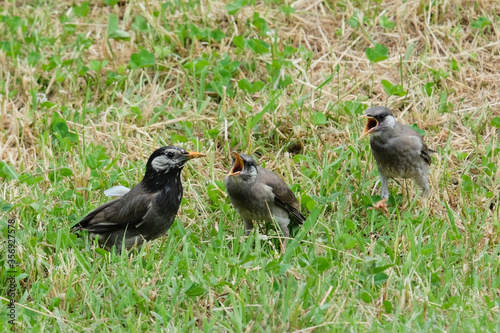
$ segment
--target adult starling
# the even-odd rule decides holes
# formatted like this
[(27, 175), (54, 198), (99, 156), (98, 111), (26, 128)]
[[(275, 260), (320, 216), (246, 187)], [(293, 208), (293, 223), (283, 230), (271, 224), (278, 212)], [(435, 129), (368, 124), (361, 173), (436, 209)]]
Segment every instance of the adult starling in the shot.
[(233, 151), (233, 165), (225, 179), (225, 185), (230, 199), (237, 212), (244, 218), (245, 234), (247, 236), (253, 228), (253, 220), (263, 220), (268, 222), (272, 222), (274, 218), (278, 224), (284, 236), (289, 237), (289, 225), (292, 219), (301, 226), (306, 218), (300, 213), (300, 205), (294, 194), (280, 176), (262, 167), (258, 166), (253, 158), (245, 154), (239, 154)]
[(419, 134), (408, 126), (398, 123), (389, 108), (379, 106), (368, 108), (366, 114), (360, 117), (368, 119), (366, 125), (360, 139), (371, 133), (370, 144), (379, 171), (382, 190), (381, 193), (382, 200), (375, 204), (373, 208), (380, 208), (387, 212), (386, 202), (389, 196), (388, 183), (389, 178), (410, 178), (420, 186), (423, 190), (422, 195), (427, 195), (429, 191), (428, 175), (431, 162), (431, 153), (435, 152), (428, 148)]
[(181, 171), (188, 160), (201, 157), (206, 155), (196, 152), (189, 152), (179, 147), (168, 146), (157, 149), (150, 157), (146, 165), (146, 171), (143, 180), (129, 191), (123, 189), (118, 198), (108, 202), (97, 208), (72, 227), (72, 231), (87, 230), (93, 238), (97, 238), (100, 245), (109, 248), (116, 246), (117, 251), (121, 251), (123, 244), (127, 250), (146, 241), (155, 239), (166, 233), (174, 221), (183, 196), (183, 190), (180, 178)]

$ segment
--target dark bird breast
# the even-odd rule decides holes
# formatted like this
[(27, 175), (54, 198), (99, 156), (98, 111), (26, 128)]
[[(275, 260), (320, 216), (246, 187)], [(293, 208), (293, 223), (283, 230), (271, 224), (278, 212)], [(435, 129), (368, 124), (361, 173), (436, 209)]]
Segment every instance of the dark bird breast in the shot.
[(181, 203), (183, 194), (183, 189), (179, 178), (177, 183), (172, 182), (172, 184), (168, 184), (156, 197), (144, 218), (144, 223), (137, 227), (137, 229), (140, 233), (146, 235), (146, 240), (152, 240), (157, 238), (164, 234), (170, 227), (174, 221)]

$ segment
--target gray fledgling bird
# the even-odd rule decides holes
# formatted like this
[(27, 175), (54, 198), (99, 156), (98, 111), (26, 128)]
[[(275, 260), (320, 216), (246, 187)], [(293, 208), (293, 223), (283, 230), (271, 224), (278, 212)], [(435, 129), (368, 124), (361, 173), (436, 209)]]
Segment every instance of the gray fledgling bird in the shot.
[(174, 221), (183, 196), (183, 190), (180, 178), (181, 171), (188, 160), (201, 157), (206, 155), (196, 152), (189, 152), (179, 147), (168, 146), (157, 149), (150, 157), (146, 165), (146, 171), (143, 180), (130, 190), (122, 187), (121, 197), (108, 202), (97, 208), (72, 227), (72, 231), (88, 230), (92, 238), (98, 238), (99, 245), (110, 248), (116, 246), (117, 251), (121, 251), (123, 244), (127, 250), (146, 241), (155, 239), (166, 233)]
[(431, 154), (436, 151), (430, 150), (423, 141), (422, 136), (408, 126), (398, 123), (394, 117), (390, 109), (380, 106), (377, 106), (367, 109), (366, 114), (360, 117), (368, 119), (366, 125), (360, 139), (371, 133), (370, 144), (379, 171), (382, 190), (381, 193), (382, 200), (375, 204), (373, 208), (380, 208), (387, 212), (386, 202), (389, 197), (388, 182), (389, 178), (410, 178), (423, 189), (422, 195), (427, 195), (429, 191), (428, 173), (431, 162)]
[(239, 154), (233, 151), (233, 165), (225, 179), (225, 184), (227, 192), (232, 203), (236, 210), (244, 218), (245, 232), (246, 237), (250, 233), (253, 228), (253, 220), (263, 220), (268, 222), (272, 222), (274, 217), (278, 224), (284, 236), (289, 237), (289, 225), (292, 220), (301, 225), (302, 225), (306, 218), (300, 213), (300, 205), (294, 194), (280, 176), (262, 167), (258, 166), (253, 158), (245, 154)]

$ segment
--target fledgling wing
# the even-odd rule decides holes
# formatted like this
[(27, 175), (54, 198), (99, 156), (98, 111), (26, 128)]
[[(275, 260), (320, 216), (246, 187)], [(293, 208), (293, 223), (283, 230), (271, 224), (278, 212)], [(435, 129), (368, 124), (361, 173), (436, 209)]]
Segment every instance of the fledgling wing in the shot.
[(285, 209), (289, 214), (293, 216), (297, 223), (301, 224), (305, 221), (305, 217), (300, 211), (300, 207), (299, 203), (294, 194), (280, 176), (262, 167), (258, 167), (258, 171), (260, 176), (262, 177), (262, 181), (267, 185), (272, 188), (275, 198), (274, 196), (275, 203)]
[(436, 151), (429, 148), (428, 147), (424, 142), (421, 151), (421, 156), (429, 166), (431, 163), (431, 154), (436, 152)]
[(431, 154), (435, 152), (435, 151), (431, 149), (425, 144), (421, 135), (410, 127), (397, 123), (397, 128), (399, 134), (398, 138), (403, 141), (402, 147), (405, 147), (407, 150), (415, 152), (415, 154), (420, 156), (427, 164), (431, 165)]
[(124, 196), (104, 204), (90, 213), (71, 229), (78, 230), (84, 229), (94, 233), (103, 233), (133, 227), (141, 222), (148, 211), (157, 193), (152, 194), (143, 192), (139, 189), (134, 188)]
[(414, 150), (428, 165), (430, 165), (432, 160), (430, 154), (431, 154), (436, 151), (434, 151), (428, 148), (426, 144), (423, 142), (423, 138), (419, 135), (416, 133), (418, 136), (413, 135), (409, 136), (407, 142), (404, 142), (409, 145), (410, 149)]

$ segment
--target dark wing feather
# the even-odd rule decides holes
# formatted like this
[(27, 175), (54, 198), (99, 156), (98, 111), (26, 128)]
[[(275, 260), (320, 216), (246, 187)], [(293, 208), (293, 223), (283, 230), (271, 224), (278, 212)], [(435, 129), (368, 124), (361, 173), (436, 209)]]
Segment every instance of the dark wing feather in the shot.
[(81, 221), (74, 225), (71, 229), (71, 231), (77, 231), (81, 230), (86, 229), (88, 230), (92, 223), (96, 223), (93, 221), (104, 221), (102, 217), (103, 217), (103, 212), (111, 211), (111, 210), (115, 209), (116, 205), (123, 199), (121, 198), (117, 198), (106, 203), (102, 205), (95, 209), (84, 217)]
[(431, 154), (435, 152), (435, 151), (431, 149), (425, 144), (421, 135), (417, 132), (408, 126), (398, 123), (397, 122), (395, 130), (398, 135), (399, 140), (402, 140), (406, 149), (410, 148), (414, 150), (419, 151), (420, 155), (427, 164), (431, 165)]
[(429, 156), (433, 153), (435, 153), (435, 151), (429, 148), (428, 147), (424, 142), (423, 145), (421, 152), (421, 156), (428, 165), (432, 164), (431, 163), (431, 156)]
[(90, 213), (71, 229), (78, 230), (84, 229), (90, 232), (98, 233), (109, 232), (130, 227), (140, 223), (150, 207), (153, 200), (157, 194), (145, 193), (137, 186), (124, 196), (104, 204)]
[(292, 216), (293, 216), (297, 223), (302, 224), (306, 219), (304, 215), (300, 211), (300, 207), (299, 203), (294, 194), (280, 176), (264, 168), (259, 167), (258, 170), (263, 182), (267, 185), (271, 187), (275, 196), (275, 203), (284, 208)]
[(306, 219), (306, 218), (297, 208), (293, 206), (288, 203), (284, 202), (277, 196), (275, 198), (275, 202), (279, 205), (285, 209), (293, 216), (297, 223), (301, 224), (302, 225)]

